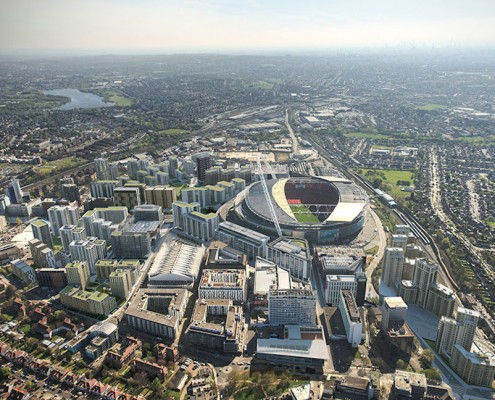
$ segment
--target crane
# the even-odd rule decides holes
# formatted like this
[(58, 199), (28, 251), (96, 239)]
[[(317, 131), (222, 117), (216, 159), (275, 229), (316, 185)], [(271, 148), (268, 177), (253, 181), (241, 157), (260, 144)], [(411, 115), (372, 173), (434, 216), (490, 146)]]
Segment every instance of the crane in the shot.
[(265, 196), (268, 205), (272, 218), (275, 228), (279, 237), (283, 236), (277, 217), (275, 211), (267, 186), (262, 168), (261, 161), (261, 156), (259, 153), (257, 156), (257, 165), (258, 171)]

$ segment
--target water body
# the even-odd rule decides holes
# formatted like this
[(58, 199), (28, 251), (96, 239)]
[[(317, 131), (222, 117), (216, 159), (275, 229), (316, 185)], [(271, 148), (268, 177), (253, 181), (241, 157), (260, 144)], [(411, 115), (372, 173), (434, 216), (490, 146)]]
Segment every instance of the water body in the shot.
[(59, 89), (44, 91), (44, 95), (61, 96), (70, 98), (70, 102), (67, 103), (57, 108), (57, 109), (62, 110), (85, 109), (108, 107), (113, 106), (115, 103), (105, 102), (103, 97), (96, 95), (92, 93), (82, 92), (76, 89), (65, 88), (67, 89)]

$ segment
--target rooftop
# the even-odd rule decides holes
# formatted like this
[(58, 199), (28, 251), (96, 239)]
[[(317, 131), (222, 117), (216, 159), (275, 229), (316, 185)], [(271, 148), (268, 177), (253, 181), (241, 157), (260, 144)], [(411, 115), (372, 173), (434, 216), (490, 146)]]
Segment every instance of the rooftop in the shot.
[(387, 308), (392, 309), (399, 308), (403, 308), (407, 309), (408, 307), (407, 305), (404, 301), (401, 296), (397, 296), (395, 297), (385, 297), (384, 300), (384, 304)]

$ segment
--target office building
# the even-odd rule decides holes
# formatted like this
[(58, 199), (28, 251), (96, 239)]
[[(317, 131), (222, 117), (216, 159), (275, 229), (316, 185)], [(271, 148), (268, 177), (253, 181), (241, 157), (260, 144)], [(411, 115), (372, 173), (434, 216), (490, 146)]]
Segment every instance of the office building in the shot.
[(401, 297), (385, 297), (383, 301), (382, 315), (382, 319), (381, 326), (383, 331), (386, 332), (389, 330), (389, 324), (393, 321), (406, 321), (408, 306)]
[(96, 291), (90, 292), (71, 286), (66, 286), (60, 293), (60, 300), (63, 305), (71, 309), (94, 315), (107, 316), (116, 308), (116, 302), (115, 298), (105, 293), (98, 292)]
[(428, 297), (429, 290), (432, 284), (436, 282), (437, 278), (438, 269), (438, 265), (425, 259), (420, 259), (416, 261), (416, 266), (413, 281), (414, 286), (418, 287), (417, 303), (421, 308), (426, 308)]
[(121, 270), (117, 269), (110, 273), (109, 278), (109, 282), (111, 290), (112, 295), (117, 298), (122, 299), (127, 299), (132, 289), (132, 285), (131, 272), (128, 270)]
[(232, 300), (220, 299), (198, 299), (191, 317), (191, 321), (186, 331), (188, 342), (195, 346), (204, 347), (220, 350), (226, 353), (239, 353), (243, 351), (245, 336), (245, 332), (244, 327), (245, 323), (241, 306), (233, 306)]
[(479, 312), (464, 308), (458, 307), (455, 319), (447, 317), (441, 317), (438, 327), (436, 342), (437, 348), (440, 354), (450, 358), (452, 354), (454, 346), (458, 344), (468, 351), (470, 351), (473, 343), (476, 329), (480, 315)]
[(225, 269), (216, 270), (210, 269), (204, 269), (198, 288), (198, 297), (204, 299), (229, 299), (236, 303), (242, 303), (246, 301), (247, 295), (247, 286), (246, 271), (242, 269), (225, 270)]
[(270, 325), (287, 325), (291, 324), (304, 325), (312, 325), (316, 324), (316, 299), (313, 291), (304, 289), (288, 289), (286, 290), (269, 290), (268, 295), (268, 312)]
[(352, 345), (352, 347), (357, 347), (362, 342), (363, 336), (363, 326), (357, 305), (355, 301), (354, 295), (349, 289), (342, 289), (340, 295), (341, 297), (339, 306), (340, 314), (341, 314), (345, 329), (348, 343)]
[(41, 288), (58, 289), (64, 288), (67, 284), (66, 272), (64, 268), (40, 268), (35, 271), (38, 284)]
[(59, 231), (63, 250), (66, 254), (70, 252), (70, 243), (77, 240), (83, 240), (87, 238), (86, 232), (84, 227), (79, 227), (75, 225), (63, 225)]
[(79, 211), (77, 207), (67, 206), (62, 206), (56, 205), (48, 208), (48, 214), (49, 220), (52, 230), (53, 235), (60, 236), (60, 228), (65, 225), (77, 225), (78, 221), (80, 217)]
[(90, 271), (88, 263), (85, 261), (77, 261), (72, 263), (68, 263), (65, 267), (68, 285), (81, 288), (82, 290), (86, 289), (88, 283), (90, 278)]
[(441, 284), (434, 282), (430, 287), (428, 296), (427, 301), (426, 309), (439, 317), (445, 316), (447, 317), (451, 317), (454, 311), (455, 305), (455, 296), (453, 290)]
[(290, 272), (292, 277), (304, 281), (309, 281), (311, 272), (311, 263), (312, 259), (309, 248), (309, 244), (305, 239), (281, 237), (270, 243), (267, 245), (268, 255), (267, 259), (282, 267)]
[(34, 237), (53, 249), (53, 243), (50, 231), (50, 227), (48, 223), (41, 219), (36, 219), (31, 223), (33, 235)]
[(171, 187), (161, 186), (156, 186), (154, 187), (149, 187), (145, 189), (145, 200), (147, 204), (153, 204), (159, 206), (163, 209), (172, 209), (172, 205), (177, 199), (176, 192), (175, 188)]
[(201, 153), (194, 156), (196, 163), (197, 173), (196, 171), (197, 177), (199, 182), (204, 182), (205, 180), (206, 174), (206, 170), (210, 168), (211, 167), (211, 163), (212, 161), (209, 153), (205, 152), (206, 153)]
[(75, 240), (69, 244), (69, 250), (71, 257), (72, 261), (85, 261), (89, 264), (90, 274), (92, 275), (96, 274), (95, 265), (97, 261), (106, 257), (107, 253), (107, 248), (105, 240), (100, 240), (95, 237), (89, 237), (83, 240)]
[(115, 187), (114, 194), (115, 202), (117, 206), (123, 206), (127, 208), (127, 209), (131, 211), (137, 206), (141, 204), (141, 200), (140, 191), (138, 187), (132, 187), (127, 185), (124, 187)]
[(99, 198), (110, 198), (114, 196), (114, 192), (115, 188), (119, 186), (119, 180), (102, 180), (100, 181), (92, 181), (90, 184), (90, 189), (92, 197)]
[(214, 213), (204, 214), (197, 211), (193, 211), (183, 216), (183, 231), (189, 236), (200, 241), (211, 241), (214, 237), (219, 224), (219, 220), (218, 215)]
[(128, 325), (134, 329), (156, 336), (166, 338), (173, 340), (177, 338), (180, 323), (184, 315), (188, 301), (188, 291), (185, 289), (154, 289), (149, 288), (138, 290), (134, 299), (126, 311), (125, 315)]
[(491, 388), (492, 386), (495, 375), (495, 357), (493, 353), (487, 354), (471, 352), (467, 350), (457, 343), (453, 348), (450, 364), (453, 370), (466, 382), (471, 385), (482, 386)]
[(244, 227), (232, 223), (225, 220), (224, 222), (220, 223), (217, 230), (217, 239), (222, 242), (227, 243), (229, 246), (246, 254), (249, 260), (254, 260), (258, 257), (267, 258), (267, 247), (269, 239), (269, 236), (265, 235)]
[(404, 256), (404, 250), (401, 248), (389, 247), (385, 249), (382, 264), (382, 273), (381, 278), (382, 282), (388, 286), (394, 287), (402, 278), (403, 266), (405, 257)]
[(341, 298), (340, 294), (341, 290), (346, 289), (350, 290), (355, 297), (357, 289), (357, 280), (355, 275), (327, 275), (326, 277), (325, 298), (326, 304), (335, 307), (339, 307)]

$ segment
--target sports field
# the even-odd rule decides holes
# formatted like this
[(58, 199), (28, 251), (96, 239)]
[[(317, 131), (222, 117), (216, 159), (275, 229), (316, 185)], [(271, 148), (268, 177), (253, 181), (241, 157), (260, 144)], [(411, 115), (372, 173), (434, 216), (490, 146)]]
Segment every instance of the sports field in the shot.
[(303, 205), (290, 205), (291, 210), (294, 212), (294, 216), (296, 217), (297, 221), (301, 222), (312, 223), (316, 223), (320, 222), (317, 216), (315, 215), (311, 212)]

